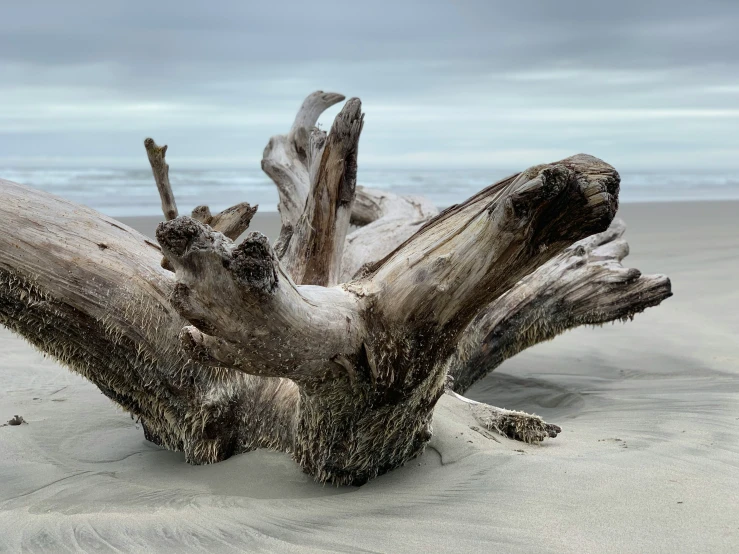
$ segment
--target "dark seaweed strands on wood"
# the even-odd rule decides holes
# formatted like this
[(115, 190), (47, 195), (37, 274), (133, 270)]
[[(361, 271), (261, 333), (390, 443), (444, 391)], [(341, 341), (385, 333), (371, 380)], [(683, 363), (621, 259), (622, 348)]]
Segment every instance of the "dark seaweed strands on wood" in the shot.
[(147, 439), (166, 448), (183, 452), (189, 464), (213, 463), (259, 447), (287, 452), (317, 481), (359, 485), (418, 456), (430, 438), (435, 407), (441, 418), (452, 411), (485, 437), (491, 431), (530, 443), (556, 436), (561, 429), (533, 415), (488, 406), (459, 396), (467, 388), (517, 352), (573, 327), (627, 319), (671, 295), (669, 279), (621, 266), (629, 248), (622, 238), (624, 223), (615, 219), (620, 177), (612, 167), (593, 156), (579, 155), (514, 174), (440, 214), (427, 199), (373, 190), (357, 185), (358, 144), (364, 120), (359, 99), (348, 100), (327, 133), (315, 128), (319, 114), (345, 97), (319, 91), (307, 97), (288, 133), (270, 138), (261, 165), (279, 189), (282, 230), (275, 245), (254, 231), (239, 242), (257, 208), (244, 202), (213, 216), (207, 206), (198, 206), (190, 216), (179, 216), (165, 158), (167, 148), (147, 139), (145, 144), (166, 219), (156, 230), (160, 248), (134, 230), (89, 208), (0, 179), (0, 322), (94, 383), (104, 394), (141, 421)]

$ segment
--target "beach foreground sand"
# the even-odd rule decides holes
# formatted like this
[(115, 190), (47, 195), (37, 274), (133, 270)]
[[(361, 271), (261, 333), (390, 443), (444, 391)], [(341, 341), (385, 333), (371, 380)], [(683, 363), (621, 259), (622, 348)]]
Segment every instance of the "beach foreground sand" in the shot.
[[(0, 420), (20, 414), (29, 424), (0, 427), (0, 551), (256, 551), (366, 551), (627, 552), (737, 552), (739, 545), (739, 202), (624, 205), (618, 215), (627, 221), (631, 253), (625, 264), (646, 272), (670, 275), (675, 296), (627, 324), (577, 330), (513, 358), (471, 390), (467, 396), (499, 406), (534, 412), (564, 428), (558, 438), (536, 447), (503, 439), (489, 441), (450, 420), (438, 418), (433, 438), (423, 457), (360, 488), (334, 488), (313, 483), (287, 455), (261, 451), (240, 455), (213, 466), (188, 467), (181, 454), (165, 451), (145, 441), (140, 427), (89, 383), (36, 352), (6, 329), (0, 329)], [(278, 230), (277, 214), (259, 214), (252, 227), (274, 238)], [(157, 218), (135, 218), (125, 222), (151, 234)]]

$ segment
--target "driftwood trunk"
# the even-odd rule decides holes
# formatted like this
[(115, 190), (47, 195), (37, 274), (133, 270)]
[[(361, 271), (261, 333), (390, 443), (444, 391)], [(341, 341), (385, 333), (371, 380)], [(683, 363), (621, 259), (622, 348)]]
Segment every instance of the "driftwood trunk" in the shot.
[(211, 463), (257, 447), (286, 451), (318, 481), (357, 485), (399, 466), (422, 452), (431, 435), (434, 409), (439, 400), (468, 411), (484, 428), (532, 443), (557, 435), (559, 428), (533, 416), (474, 403), (458, 394), (518, 351), (576, 326), (626, 319), (670, 296), (670, 281), (664, 276), (646, 276), (620, 265), (629, 248), (621, 238), (624, 223), (613, 220), (618, 204), (619, 175), (611, 166), (586, 154), (531, 168), (488, 187), (465, 202), (440, 213), (424, 198), (404, 197), (357, 186), (358, 144), (364, 117), (359, 99), (348, 100), (327, 134), (314, 128), (321, 113), (344, 97), (319, 91), (306, 98), (288, 134), (271, 138), (261, 165), (278, 187), (283, 231), (274, 246), (257, 231), (238, 241), (256, 210), (244, 202), (213, 216), (206, 205), (178, 218), (163, 148), (147, 138), (146, 147), (167, 220), (157, 227), (158, 244), (104, 215), (28, 187), (0, 180), (0, 322), (94, 383), (107, 396), (141, 420), (147, 439), (170, 449), (183, 451), (189, 463)]

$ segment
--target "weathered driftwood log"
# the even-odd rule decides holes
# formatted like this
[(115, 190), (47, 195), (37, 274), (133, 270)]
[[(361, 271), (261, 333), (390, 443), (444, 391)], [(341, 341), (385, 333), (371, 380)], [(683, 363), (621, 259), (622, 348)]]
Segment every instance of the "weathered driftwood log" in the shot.
[[(503, 180), (439, 214), (427, 201), (356, 187), (357, 144), (364, 119), (358, 99), (349, 100), (327, 134), (313, 128), (321, 112), (344, 97), (318, 91), (307, 98), (287, 136), (272, 137), (262, 165), (279, 187), (283, 231), (274, 249), (263, 235), (253, 232), (238, 244), (233, 241), (245, 230), (255, 210), (243, 203), (214, 217), (206, 205), (160, 224), (156, 234), (161, 248), (129, 228), (87, 208), (5, 181), (0, 181), (0, 321), (93, 382), (107, 396), (141, 420), (148, 440), (182, 452), (191, 463), (210, 463), (256, 447), (289, 451), (304, 470), (323, 482), (360, 484), (419, 455), (430, 437), (433, 410), (446, 389), (444, 405), (467, 411), (483, 427), (529, 443), (557, 435), (559, 428), (533, 416), (468, 401), (446, 387), (460, 391), (517, 351), (574, 326), (629, 317), (669, 296), (669, 281), (662, 276), (646, 277), (619, 265), (626, 251), (620, 223), (608, 228), (617, 209), (618, 173), (602, 161), (584, 154), (533, 168)], [(156, 178), (166, 215), (174, 203), (173, 189)], [(155, 178), (166, 151), (147, 142)], [(164, 270), (157, 262), (164, 253), (174, 272)], [(346, 236), (350, 221), (361, 227)]]

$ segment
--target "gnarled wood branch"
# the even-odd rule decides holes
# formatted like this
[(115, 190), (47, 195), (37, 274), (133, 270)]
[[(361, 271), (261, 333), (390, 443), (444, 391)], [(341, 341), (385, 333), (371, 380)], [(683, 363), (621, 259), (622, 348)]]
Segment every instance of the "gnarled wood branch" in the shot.
[(147, 138), (144, 142), (145, 147), (160, 197), (162, 206), (162, 210), (166, 219), (170, 220), (178, 217), (178, 212), (173, 192), (169, 180), (169, 167), (165, 160), (167, 149), (167, 145), (159, 147), (152, 138)]
[(226, 209), (214, 216), (207, 205), (200, 205), (193, 209), (191, 213), (191, 218), (210, 226), (216, 231), (220, 232), (230, 239), (235, 240), (248, 228), (252, 218), (257, 211), (258, 206), (252, 207), (249, 203), (243, 202)]
[(360, 227), (369, 225), (383, 218), (392, 219), (401, 219), (414, 221), (425, 220), (437, 215), (439, 211), (427, 198), (419, 196), (403, 196), (387, 191), (358, 186), (356, 192), (355, 203), (352, 210), (351, 223)]
[(285, 259), (287, 272), (299, 283), (325, 286), (337, 284), (342, 260), (342, 254), (350, 219), (356, 184), (358, 143), (363, 124), (360, 100), (355, 98), (348, 101), (336, 118), (326, 140), (320, 134), (312, 142), (315, 159), (311, 189), (303, 212), (288, 240)]
[[(259, 206), (252, 207), (249, 203), (244, 202), (226, 209), (214, 216), (207, 205), (199, 205), (191, 211), (193, 219), (209, 225), (215, 230), (220, 232), (230, 239), (235, 240), (247, 229)], [(162, 209), (166, 220), (172, 220), (178, 217), (178, 212), (173, 191), (169, 179), (169, 166), (165, 160), (167, 145), (159, 147), (151, 137), (144, 140), (145, 146), (162, 204)], [(172, 272), (173, 266), (167, 258), (163, 256), (160, 266)]]
[[(619, 177), (613, 168), (592, 156), (578, 155), (550, 165), (538, 166), (492, 185), (463, 204), (450, 208), (431, 221), (377, 265), (357, 286), (363, 295), (374, 294), (372, 310), (382, 316), (384, 328), (391, 327), (393, 340), (403, 340), (423, 346), (422, 350), (433, 351), (435, 357), (444, 357), (482, 305), (486, 305), (507, 291), (520, 279), (576, 240), (607, 227), (616, 212)], [(404, 361), (405, 367), (392, 369), (407, 374), (409, 365)], [(391, 340), (388, 336), (378, 340)]]
[(235, 240), (247, 230), (254, 215), (258, 211), (258, 206), (252, 207), (248, 202), (244, 202), (235, 205), (220, 212), (213, 217), (209, 224), (214, 230), (220, 232), (230, 239)]
[(634, 315), (660, 303), (672, 295), (670, 281), (665, 275), (642, 275), (640, 271), (622, 266), (621, 262), (628, 253), (628, 245), (621, 237), (626, 229), (623, 221), (616, 219), (607, 230), (579, 241), (523, 279), (479, 314), (466, 330), (450, 361), (449, 374), (453, 379), (452, 389), (462, 393), (475, 382), (493, 370), (506, 359), (535, 344), (551, 339), (565, 331), (581, 325), (600, 325), (613, 321), (633, 319)]
[(362, 275), (363, 271), (385, 257), (388, 253), (408, 239), (427, 222), (438, 214), (436, 207), (426, 198), (414, 196), (402, 196), (387, 192), (358, 186), (352, 213), (352, 223), (361, 226), (348, 235), (342, 256), (340, 281), (347, 281)]
[(295, 226), (302, 214), (309, 191), (310, 176), (310, 163), (309, 159), (311, 131), (324, 111), (333, 105), (345, 99), (344, 95), (317, 91), (307, 97), (301, 107), (288, 134), (272, 136), (263, 153), (262, 168), (276, 184), (280, 198), (279, 209), (283, 225)]
[(361, 327), (356, 299), (341, 289), (295, 285), (278, 261), (265, 236), (256, 232), (250, 234), (237, 246), (227, 238), (191, 218), (183, 217), (159, 225), (156, 237), (175, 269), (177, 281), (170, 300), (180, 314), (202, 333), (187, 331), (182, 340), (189, 351), (197, 353), (197, 359), (213, 364), (238, 369), (255, 375), (286, 376), (296, 379), (320, 374), (332, 358), (356, 351), (360, 342)]

